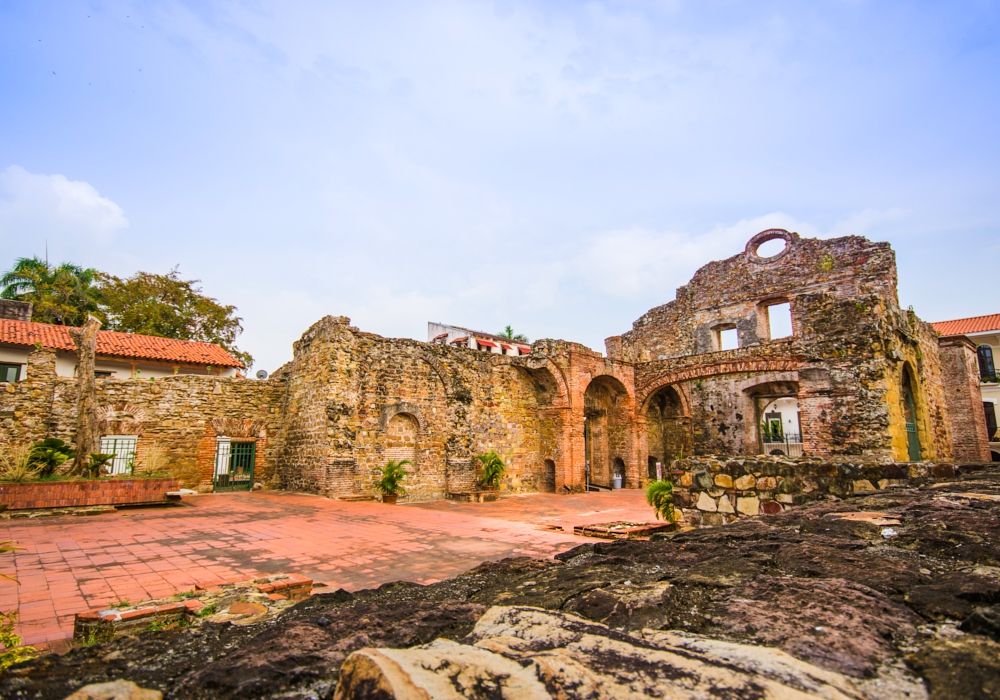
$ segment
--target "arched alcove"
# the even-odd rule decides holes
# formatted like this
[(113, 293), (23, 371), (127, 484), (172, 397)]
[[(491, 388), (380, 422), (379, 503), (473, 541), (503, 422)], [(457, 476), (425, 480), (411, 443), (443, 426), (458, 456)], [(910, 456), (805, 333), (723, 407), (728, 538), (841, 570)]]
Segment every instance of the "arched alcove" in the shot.
[(624, 385), (617, 379), (608, 375), (600, 375), (591, 381), (584, 394), (585, 440), (586, 461), (590, 468), (589, 482), (598, 486), (610, 488), (612, 484), (613, 458), (630, 454), (630, 422), (629, 417), (630, 397)]
[(663, 473), (667, 472), (671, 462), (683, 455), (690, 455), (692, 450), (691, 421), (680, 395), (674, 386), (666, 386), (656, 391), (647, 402), (646, 415), (647, 448), (648, 460), (647, 470), (650, 478), (655, 478), (656, 472), (655, 466), (657, 462), (661, 463)]
[(417, 446), (419, 435), (419, 423), (414, 415), (400, 412), (394, 415), (388, 420), (385, 438), (384, 456), (386, 460), (410, 460), (416, 467)]

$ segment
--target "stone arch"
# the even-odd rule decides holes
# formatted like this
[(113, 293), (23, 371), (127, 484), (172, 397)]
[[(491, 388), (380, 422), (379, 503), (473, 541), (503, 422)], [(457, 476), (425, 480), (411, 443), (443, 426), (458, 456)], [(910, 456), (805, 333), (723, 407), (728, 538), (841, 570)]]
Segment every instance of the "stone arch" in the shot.
[[(805, 428), (802, 424), (797, 373), (773, 373), (748, 379), (738, 385), (743, 397), (745, 415), (753, 417), (753, 422), (747, 420), (744, 452), (748, 454), (769, 454), (799, 457), (804, 455), (802, 436)], [(772, 428), (773, 419), (767, 418), (776, 412), (779, 416), (780, 426), (777, 434)]]
[(682, 455), (691, 455), (693, 448), (693, 437), (691, 425), (691, 415), (684, 393), (676, 385), (666, 385), (650, 395), (645, 403), (647, 457), (647, 474), (651, 479), (656, 477), (656, 463), (661, 463), (661, 473), (667, 473), (670, 463)]
[(527, 375), (535, 385), (536, 391), (536, 396), (539, 406), (563, 407), (567, 405), (569, 394), (565, 377), (561, 368), (548, 358), (541, 359), (528, 357), (511, 358), (506, 363), (516, 367)]
[(612, 375), (598, 375), (591, 380), (584, 393), (584, 431), (586, 459), (590, 469), (589, 482), (597, 486), (610, 488), (615, 458), (621, 458), (624, 464), (629, 465), (633, 442), (632, 398), (623, 383)]
[(391, 421), (396, 416), (400, 414), (406, 414), (413, 418), (417, 424), (418, 430), (425, 428), (419, 407), (412, 403), (403, 401), (400, 401), (395, 403), (384, 406), (380, 414), (379, 423), (380, 430), (387, 431)]
[(920, 461), (930, 456), (930, 445), (925, 401), (915, 369), (909, 361), (904, 361), (901, 368), (900, 381), (900, 401), (907, 438), (907, 455), (908, 461)]

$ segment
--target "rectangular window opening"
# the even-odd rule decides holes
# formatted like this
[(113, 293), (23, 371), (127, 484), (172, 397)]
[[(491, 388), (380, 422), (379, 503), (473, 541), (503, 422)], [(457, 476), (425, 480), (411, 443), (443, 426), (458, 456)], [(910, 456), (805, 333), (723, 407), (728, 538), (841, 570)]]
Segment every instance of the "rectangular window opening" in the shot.
[(719, 345), (721, 351), (737, 349), (739, 348), (739, 343), (738, 330), (735, 328), (719, 329)]
[(793, 336), (790, 306), (790, 302), (784, 302), (767, 306), (770, 340)]
[(17, 382), (20, 378), (21, 365), (17, 364), (0, 364), (0, 383), (5, 382)]
[(134, 466), (137, 442), (137, 436), (111, 436), (102, 436), (100, 443), (100, 453), (105, 454), (115, 454), (109, 469), (111, 475), (132, 474)]

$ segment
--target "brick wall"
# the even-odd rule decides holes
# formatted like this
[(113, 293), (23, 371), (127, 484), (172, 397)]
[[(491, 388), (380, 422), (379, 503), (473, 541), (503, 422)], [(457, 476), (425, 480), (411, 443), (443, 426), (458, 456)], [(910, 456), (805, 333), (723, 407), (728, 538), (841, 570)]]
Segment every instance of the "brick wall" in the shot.
[(991, 456), (980, 387), (978, 362), (975, 343), (963, 336), (939, 338), (942, 373), (946, 390), (946, 403), (952, 436), (954, 457), (955, 461), (989, 462)]
[(112, 479), (14, 483), (0, 481), (0, 503), (11, 510), (62, 507), (76, 507), (106, 505), (130, 505), (163, 503), (167, 501), (166, 492), (179, 489), (178, 480), (171, 478), (127, 479)]

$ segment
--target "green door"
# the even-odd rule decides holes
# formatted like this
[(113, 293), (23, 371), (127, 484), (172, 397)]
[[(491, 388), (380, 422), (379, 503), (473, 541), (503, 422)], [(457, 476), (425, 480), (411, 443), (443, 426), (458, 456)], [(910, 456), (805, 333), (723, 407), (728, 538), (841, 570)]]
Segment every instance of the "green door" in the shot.
[(915, 413), (915, 404), (909, 372), (904, 367), (903, 378), (903, 407), (906, 433), (907, 437), (908, 457), (909, 461), (914, 462), (921, 461), (921, 454), (918, 437)]
[(218, 441), (214, 485), (214, 491), (218, 492), (231, 491), (252, 491), (255, 455), (255, 442), (249, 441), (238, 442), (222, 438)]

